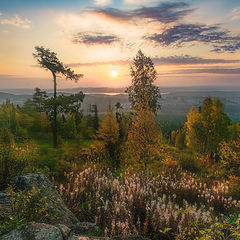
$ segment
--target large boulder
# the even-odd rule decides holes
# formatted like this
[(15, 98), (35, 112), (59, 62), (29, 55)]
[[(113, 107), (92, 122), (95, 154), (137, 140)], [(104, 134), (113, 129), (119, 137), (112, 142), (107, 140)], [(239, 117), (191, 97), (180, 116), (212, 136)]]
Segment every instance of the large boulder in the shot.
[(5, 234), (0, 236), (0, 240), (24, 240), (24, 239), (20, 230), (16, 229), (13, 230)]
[(86, 236), (100, 236), (102, 235), (102, 231), (100, 229), (95, 223), (85, 222), (80, 222), (78, 223), (73, 226), (72, 227), (72, 231), (74, 234)]
[(49, 204), (50, 208), (49, 209), (49, 216), (54, 216), (49, 223), (54, 224), (58, 224), (56, 223), (62, 224), (67, 226), (71, 226), (74, 225), (79, 222), (78, 220), (71, 211), (67, 208), (62, 199), (51, 182), (46, 178), (44, 174), (40, 173), (34, 173), (36, 174), (29, 173), (31, 174), (27, 174), (20, 176), (15, 177), (12, 181), (12, 183), (16, 191), (21, 190), (26, 190), (30, 189), (34, 187), (37, 189), (42, 188), (44, 188), (43, 194), (44, 196), (48, 196), (49, 200), (48, 204)]
[[(15, 229), (8, 233), (0, 236), (0, 240), (109, 240), (108, 238), (98, 237), (92, 236), (92, 225), (89, 230), (88, 228), (88, 224), (85, 223), (85, 225), (84, 229), (85, 233), (89, 233), (91, 235), (89, 235), (78, 233), (64, 225), (60, 224), (54, 225), (56, 226), (42, 223), (30, 222), (23, 228), (19, 230)], [(83, 231), (83, 230), (79, 225), (79, 232)]]
[(26, 225), (26, 227), (20, 230), (15, 229), (8, 233), (4, 235), (0, 236), (0, 240), (64, 240), (61, 232), (59, 228), (55, 226), (47, 224), (31, 222)]
[(22, 231), (22, 234), (25, 239), (40, 240), (63, 240), (63, 237), (61, 231), (58, 227), (51, 225), (42, 223), (38, 223), (32, 222), (33, 223), (29, 223)]

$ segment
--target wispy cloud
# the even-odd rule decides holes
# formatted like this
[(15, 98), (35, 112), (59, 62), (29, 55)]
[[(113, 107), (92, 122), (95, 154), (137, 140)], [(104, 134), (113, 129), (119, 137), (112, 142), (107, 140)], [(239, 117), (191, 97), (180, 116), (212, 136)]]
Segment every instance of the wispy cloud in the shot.
[(157, 58), (152, 58), (153, 62), (157, 65), (162, 65), (160, 64), (167, 65), (189, 65), (206, 64), (212, 64), (231, 63), (235, 63), (240, 62), (240, 60), (234, 60), (216, 59), (211, 59), (207, 58), (195, 57), (188, 55), (185, 55), (181, 56), (173, 56)]
[(221, 67), (217, 68), (204, 68), (188, 69), (176, 70), (178, 71), (173, 71), (169, 74), (212, 74), (223, 75), (240, 75), (240, 68), (228, 68)]
[(136, 5), (137, 4), (141, 4), (146, 3), (157, 2), (154, 0), (124, 0), (124, 3), (129, 4), (135, 4)]
[(11, 25), (13, 26), (27, 29), (31, 27), (31, 21), (28, 19), (24, 19), (17, 15), (13, 17), (9, 17), (5, 16), (1, 13), (0, 14), (0, 24), (3, 25)]
[(237, 7), (232, 10), (232, 15), (231, 13), (232, 17), (231, 20), (234, 20), (232, 21), (240, 19), (240, 6), (238, 7)]
[(109, 61), (93, 62), (86, 62), (78, 63), (74, 63), (66, 64), (70, 67), (75, 67), (90, 66), (94, 66), (109, 65), (118, 65), (123, 66), (121, 65), (126, 65), (130, 64), (131, 61), (129, 60), (119, 60), (117, 61)]
[(213, 47), (213, 51), (218, 52), (234, 52), (240, 49), (240, 36), (231, 36), (228, 31), (221, 30), (219, 25), (210, 26), (197, 24), (179, 24), (172, 27), (168, 28), (161, 33), (156, 33), (143, 38), (153, 42), (157, 45), (164, 46), (183, 47), (185, 43), (194, 43), (198, 42), (202, 43), (209, 44)]
[(171, 23), (177, 21), (187, 15), (194, 10), (190, 9), (189, 10), (189, 5), (183, 2), (178, 2), (172, 3), (168, 2), (166, 3), (162, 3), (154, 7), (143, 7), (133, 10), (125, 11), (114, 8), (94, 8), (87, 11), (93, 13), (94, 13), (106, 18), (113, 20), (122, 21), (128, 21), (138, 19), (142, 19), (150, 21), (157, 21), (163, 23)]
[(97, 5), (104, 6), (110, 4), (111, 4), (112, 1), (110, 0), (94, 0), (94, 3)]
[[(162, 57), (158, 57), (152, 58), (153, 61), (155, 65), (192, 65), (205, 64), (207, 65), (212, 64), (231, 63), (236, 63), (240, 62), (240, 60), (235, 60), (215, 59), (211, 59), (196, 57), (191, 56), (187, 55), (182, 55), (184, 56), (176, 56)], [(104, 61), (98, 62), (76, 63), (68, 64), (68, 66), (72, 67), (91, 66), (111, 65), (127, 65), (131, 64), (131, 60), (119, 60), (115, 61)]]
[(72, 42), (76, 44), (93, 45), (97, 45), (112, 44), (121, 40), (115, 35), (106, 34), (98, 32), (79, 32), (72, 38)]

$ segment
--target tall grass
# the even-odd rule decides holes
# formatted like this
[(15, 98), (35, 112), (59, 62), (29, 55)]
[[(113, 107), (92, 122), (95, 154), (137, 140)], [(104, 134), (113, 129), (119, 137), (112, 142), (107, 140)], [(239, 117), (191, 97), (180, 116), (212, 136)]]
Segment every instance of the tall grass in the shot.
[(237, 211), (240, 201), (235, 200), (230, 196), (228, 188), (228, 182), (215, 182), (208, 186), (200, 181), (195, 181), (195, 175), (188, 173), (184, 173), (179, 176), (174, 174), (170, 175), (166, 173), (156, 176), (144, 173), (132, 173), (128, 171), (116, 178), (109, 169), (94, 165), (79, 173), (73, 173), (65, 174), (67, 181), (65, 184), (59, 184), (57, 188), (68, 206), (76, 215), (82, 221), (93, 221), (100, 225), (106, 236), (137, 234), (141, 234), (156, 239), (170, 239), (184, 231), (190, 231), (192, 224), (196, 222), (203, 228), (210, 228), (214, 226), (214, 222), (219, 220), (223, 216)]

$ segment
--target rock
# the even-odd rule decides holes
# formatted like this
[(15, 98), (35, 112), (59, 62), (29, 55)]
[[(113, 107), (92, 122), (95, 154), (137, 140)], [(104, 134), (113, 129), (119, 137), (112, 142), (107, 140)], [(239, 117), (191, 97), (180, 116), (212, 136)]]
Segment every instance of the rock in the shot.
[(56, 227), (58, 227), (60, 230), (62, 234), (64, 240), (67, 240), (68, 239), (70, 235), (71, 229), (66, 226), (62, 224), (57, 224)]
[(67, 240), (90, 240), (90, 238), (85, 236), (81, 236), (73, 235)]
[(32, 223), (27, 224), (27, 226), (22, 230), (22, 234), (24, 237), (24, 239), (33, 240), (63, 240), (63, 237), (61, 232), (59, 228), (55, 226), (47, 224), (31, 222)]
[(23, 229), (19, 230), (15, 229), (8, 233), (1, 236), (0, 235), (0, 240), (63, 240), (63, 237), (61, 232), (59, 228), (55, 226), (47, 224), (31, 222), (26, 225)]
[(0, 236), (0, 240), (24, 240), (24, 237), (23, 239), (22, 234), (20, 230), (15, 229), (6, 234)]
[(78, 223), (73, 226), (72, 227), (72, 232), (75, 234), (87, 236), (100, 236), (102, 235), (102, 231), (100, 229), (95, 223), (85, 222), (80, 222)]
[(148, 238), (144, 237), (140, 235), (131, 235), (129, 236), (123, 236), (125, 237), (121, 236), (116, 236), (111, 239), (113, 240), (151, 240)]
[(83, 236), (72, 235), (68, 240), (111, 240), (109, 238), (99, 237), (95, 237), (89, 236), (91, 237)]
[(22, 176), (18, 176), (13, 179), (12, 182), (14, 187), (16, 191), (19, 190), (23, 190), (32, 189), (30, 188), (34, 187), (37, 189), (44, 187), (44, 196), (48, 196), (50, 200), (49, 201), (49, 206), (54, 208), (50, 208), (49, 213), (50, 216), (54, 216), (54, 220), (50, 219), (52, 220), (48, 223), (55, 224), (62, 224), (67, 226), (71, 226), (79, 222), (78, 221), (78, 220), (71, 211), (67, 208), (62, 199), (51, 182), (46, 178), (44, 174), (40, 173), (35, 173), (37, 174), (26, 174)]
[[(60, 224), (54, 225), (56, 226), (43, 223), (29, 222), (23, 229), (19, 230), (15, 229), (8, 233), (1, 236), (0, 235), (0, 240), (109, 240), (109, 238), (99, 237), (89, 236), (76, 233), (72, 232), (67, 226)], [(78, 227), (79, 231), (82, 232), (93, 234), (92, 230), (96, 228), (95, 224), (85, 223), (84, 222), (80, 228), (80, 224)]]

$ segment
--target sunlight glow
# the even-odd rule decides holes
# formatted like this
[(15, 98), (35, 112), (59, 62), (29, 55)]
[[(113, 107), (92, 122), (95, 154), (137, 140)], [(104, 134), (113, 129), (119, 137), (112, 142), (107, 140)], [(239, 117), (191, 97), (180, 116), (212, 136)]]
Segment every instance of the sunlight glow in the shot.
[(118, 76), (118, 72), (116, 70), (112, 70), (110, 73), (111, 76), (115, 78)]

